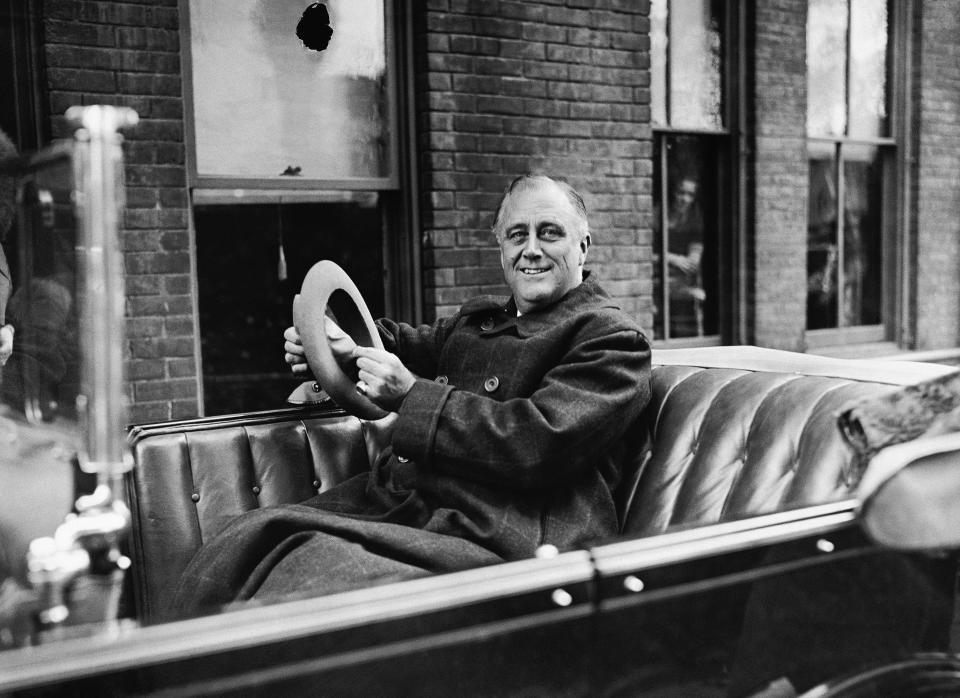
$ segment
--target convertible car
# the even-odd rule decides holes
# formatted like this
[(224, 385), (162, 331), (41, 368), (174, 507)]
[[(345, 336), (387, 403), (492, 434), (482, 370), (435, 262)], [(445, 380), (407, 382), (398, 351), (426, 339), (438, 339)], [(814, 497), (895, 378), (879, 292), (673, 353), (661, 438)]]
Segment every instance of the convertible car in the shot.
[[(197, 548), (242, 511), (306, 498), (367, 467), (390, 437), (391, 419), (354, 417), (327, 398), (277, 406), (277, 410), (128, 426), (123, 420), (123, 293), (116, 237), (122, 186), (114, 178), (120, 156), (116, 130), (136, 121), (127, 110), (90, 107), (72, 113), (82, 128), (77, 142), (9, 166), (23, 177), (16, 353), (3, 370), (0, 436), (4, 493), (0, 601), (0, 696), (259, 695), (416, 696), (855, 696), (960, 694), (960, 660), (952, 654), (960, 520), (957, 463), (960, 441), (942, 412), (878, 444), (875, 415), (902, 414), (931, 387), (952, 389), (955, 367), (893, 360), (848, 361), (745, 346), (654, 351), (653, 398), (617, 492), (621, 531), (617, 537), (562, 551), (545, 546), (531, 559), (268, 605), (239, 604), (183, 619), (169, 616), (172, 587)], [(320, 395), (309, 382), (297, 396)]]

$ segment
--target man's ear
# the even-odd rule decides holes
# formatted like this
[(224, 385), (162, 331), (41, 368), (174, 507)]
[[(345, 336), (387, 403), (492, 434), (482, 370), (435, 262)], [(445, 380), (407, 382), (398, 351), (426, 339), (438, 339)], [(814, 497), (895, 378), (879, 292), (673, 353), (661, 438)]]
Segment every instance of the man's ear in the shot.
[(589, 233), (586, 233), (583, 237), (580, 242), (580, 249), (581, 253), (580, 260), (580, 266), (583, 266), (585, 263), (586, 256), (591, 243), (591, 237)]

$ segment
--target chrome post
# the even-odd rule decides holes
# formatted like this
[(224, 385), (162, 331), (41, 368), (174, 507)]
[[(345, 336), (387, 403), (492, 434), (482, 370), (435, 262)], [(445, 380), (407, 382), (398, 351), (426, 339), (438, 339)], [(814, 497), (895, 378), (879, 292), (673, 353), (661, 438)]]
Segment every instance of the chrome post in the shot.
[(77, 514), (70, 514), (51, 537), (32, 541), (28, 554), (28, 576), (41, 601), (37, 618), (42, 635), (55, 637), (65, 624), (116, 621), (123, 575), (130, 562), (120, 551), (120, 542), (129, 527), (130, 514), (118, 491), (122, 476), (133, 464), (125, 439), (126, 400), (124, 374), (124, 274), (119, 242), (120, 217), (125, 203), (120, 128), (137, 124), (137, 113), (127, 108), (95, 105), (68, 109), (67, 118), (77, 125), (74, 142), (75, 203), (78, 225), (79, 326), (81, 334), (81, 388), (77, 403), (83, 440), (78, 458), (82, 471), (98, 475), (95, 492), (76, 501)]

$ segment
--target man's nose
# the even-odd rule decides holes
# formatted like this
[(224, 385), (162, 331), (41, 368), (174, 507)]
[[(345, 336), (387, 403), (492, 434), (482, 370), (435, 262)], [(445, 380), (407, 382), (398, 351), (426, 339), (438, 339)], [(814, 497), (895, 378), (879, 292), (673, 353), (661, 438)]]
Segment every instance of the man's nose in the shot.
[(523, 250), (523, 255), (526, 257), (539, 256), (542, 252), (539, 240), (536, 235), (529, 235)]

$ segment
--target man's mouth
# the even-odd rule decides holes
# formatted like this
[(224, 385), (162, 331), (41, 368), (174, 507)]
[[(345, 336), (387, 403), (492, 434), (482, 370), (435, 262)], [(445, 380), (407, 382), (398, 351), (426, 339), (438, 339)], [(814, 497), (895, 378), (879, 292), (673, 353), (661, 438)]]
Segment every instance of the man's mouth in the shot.
[(525, 275), (536, 275), (547, 272), (549, 270), (546, 268), (520, 268), (520, 272)]

